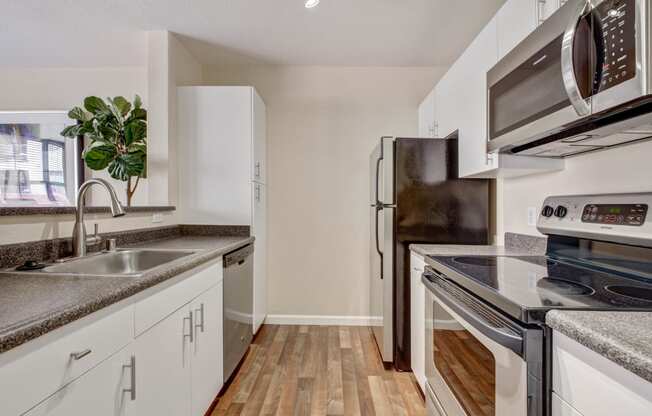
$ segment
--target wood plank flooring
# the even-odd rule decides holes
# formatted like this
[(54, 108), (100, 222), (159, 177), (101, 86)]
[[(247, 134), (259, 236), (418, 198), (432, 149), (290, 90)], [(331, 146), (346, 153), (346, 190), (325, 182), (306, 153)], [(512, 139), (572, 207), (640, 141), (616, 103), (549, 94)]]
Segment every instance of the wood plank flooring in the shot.
[(367, 327), (287, 326), (264, 325), (260, 330), (246, 358), (231, 384), (220, 398), (211, 416), (256, 415), (274, 415), (281, 416), (296, 415), (331, 416), (378, 415), (425, 416), (424, 403), (412, 373), (401, 373), (384, 368), (372, 336), (371, 329)]

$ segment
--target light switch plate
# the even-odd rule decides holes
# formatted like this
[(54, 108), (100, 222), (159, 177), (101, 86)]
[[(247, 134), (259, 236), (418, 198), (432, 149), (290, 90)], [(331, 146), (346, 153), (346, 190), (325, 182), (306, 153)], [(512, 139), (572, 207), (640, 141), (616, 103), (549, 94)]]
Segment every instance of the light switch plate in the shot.
[(152, 216), (152, 223), (159, 223), (163, 222), (163, 218), (161, 213), (154, 213)]
[(536, 207), (528, 207), (527, 212), (527, 220), (528, 226), (534, 226), (536, 225), (537, 217), (537, 211)]

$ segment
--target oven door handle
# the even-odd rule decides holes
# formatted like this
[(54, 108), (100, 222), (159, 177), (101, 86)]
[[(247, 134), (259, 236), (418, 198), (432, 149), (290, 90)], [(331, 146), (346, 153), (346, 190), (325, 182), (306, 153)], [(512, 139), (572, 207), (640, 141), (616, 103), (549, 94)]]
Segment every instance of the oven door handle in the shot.
[[(449, 285), (442, 276), (432, 276), (443, 283), (437, 284), (427, 277), (428, 273), (425, 273), (422, 280), (429, 290), (434, 294), (436, 299), (445, 305), (458, 315), (467, 323), (495, 342), (509, 349), (521, 357), (525, 357), (524, 341), (524, 337), (513, 329), (505, 327), (501, 327), (495, 323), (503, 322), (507, 319), (501, 316), (491, 309), (483, 305), (468, 295), (464, 295), (461, 290), (455, 290), (455, 296), (443, 287)], [(469, 301), (454, 299), (456, 298), (468, 297)]]
[(576, 112), (580, 116), (588, 116), (591, 112), (590, 98), (585, 100), (582, 96), (575, 76), (574, 57), (575, 50), (574, 46), (576, 31), (581, 19), (591, 6), (590, 2), (586, 1), (578, 1), (576, 9), (564, 33), (563, 38), (561, 52), (561, 67), (564, 86), (570, 101)]

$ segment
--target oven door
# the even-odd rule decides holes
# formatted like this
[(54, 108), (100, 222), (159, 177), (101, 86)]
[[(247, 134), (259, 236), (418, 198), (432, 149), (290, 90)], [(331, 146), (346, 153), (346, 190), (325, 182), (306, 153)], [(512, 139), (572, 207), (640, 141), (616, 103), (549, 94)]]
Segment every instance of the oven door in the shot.
[[(427, 268), (422, 279), (429, 291), (426, 303), (426, 374), (428, 385), (446, 416), (491, 416), (514, 415), (543, 416), (544, 396), (541, 360), (543, 345), (541, 329), (537, 331), (520, 327), (498, 312), (475, 298), (434, 270)], [(526, 357), (526, 337), (539, 344), (538, 353), (529, 350), (529, 363)]]

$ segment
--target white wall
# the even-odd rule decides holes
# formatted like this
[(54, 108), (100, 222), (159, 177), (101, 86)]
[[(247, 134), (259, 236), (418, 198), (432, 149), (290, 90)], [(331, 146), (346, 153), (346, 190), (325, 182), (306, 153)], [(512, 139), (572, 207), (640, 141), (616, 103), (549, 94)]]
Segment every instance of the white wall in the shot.
[[(82, 68), (0, 68), (0, 111), (41, 110), (68, 110), (74, 106), (81, 105), (85, 96), (94, 95), (102, 97), (122, 95), (130, 99), (136, 94), (140, 95), (149, 111), (148, 146), (148, 179), (141, 180), (132, 205), (175, 205), (177, 191), (176, 152), (169, 150), (176, 148), (176, 86), (201, 82), (201, 67), (172, 34), (166, 31), (149, 32), (147, 40), (148, 67)], [(37, 217), (12, 217), (0, 218), (0, 244), (70, 236), (72, 232), (73, 216), (41, 216)], [(150, 214), (129, 214), (125, 217), (114, 219), (107, 215), (88, 216), (89, 230), (92, 222), (98, 222), (103, 232), (176, 224), (176, 214), (165, 213), (162, 223), (152, 224)], [(108, 200), (104, 192), (100, 191), (91, 194), (91, 205), (107, 205)], [(122, 199), (126, 199), (124, 182), (112, 181)], [(108, 178), (107, 172), (92, 172), (92, 176)]]
[(535, 207), (538, 213), (545, 197), (553, 195), (634, 192), (652, 192), (652, 164), (649, 159), (652, 154), (652, 142), (645, 142), (567, 159), (564, 171), (505, 180), (498, 183), (498, 196), (502, 195), (498, 207), (499, 236), (505, 231), (534, 235), (540, 235), (535, 227), (527, 225), (527, 207)]
[(415, 135), (417, 131), (417, 106), (444, 71), (431, 68), (261, 67), (205, 68), (204, 83), (216, 85), (254, 85), (266, 102), (268, 126), (268, 238), (269, 314), (339, 315), (368, 316), (369, 252), (370, 220), (368, 216), (369, 154), (381, 135)]
[(148, 130), (148, 174), (150, 183), (149, 190), (149, 203), (156, 205), (176, 205), (178, 188), (176, 147), (177, 143), (176, 118), (176, 86), (201, 85), (202, 75), (202, 67), (178, 40), (174, 35), (167, 31), (152, 31), (147, 33), (148, 47), (148, 79), (150, 104)]
[[(145, 68), (135, 67), (113, 67), (109, 68), (0, 68), (0, 111), (53, 110), (68, 110), (75, 106), (80, 106), (86, 96), (95, 95), (103, 98), (122, 95), (132, 100), (135, 94), (141, 95), (147, 106), (147, 80)], [(106, 172), (87, 171), (87, 175), (108, 179), (113, 183), (122, 199), (126, 200), (124, 182), (112, 180)], [(147, 193), (147, 180), (141, 180), (138, 191), (134, 197), (133, 205), (144, 205), (148, 204)], [(108, 200), (104, 193), (93, 192), (90, 199), (94, 205), (107, 205)]]

